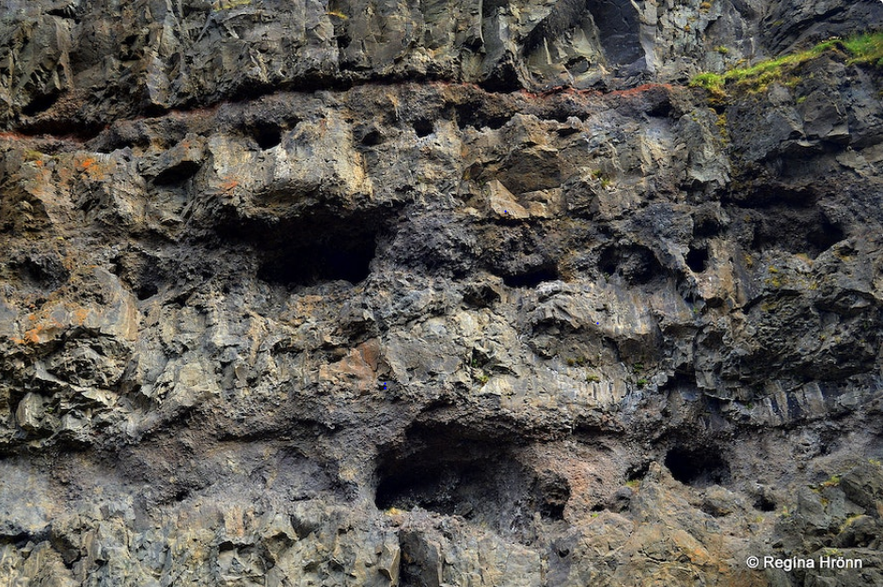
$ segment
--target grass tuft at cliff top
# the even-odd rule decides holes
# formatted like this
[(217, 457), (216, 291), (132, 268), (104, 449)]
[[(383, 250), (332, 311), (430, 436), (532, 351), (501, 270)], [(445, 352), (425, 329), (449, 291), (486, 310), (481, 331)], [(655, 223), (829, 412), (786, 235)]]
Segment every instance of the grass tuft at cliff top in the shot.
[(690, 82), (690, 87), (702, 87), (709, 91), (713, 98), (721, 99), (726, 98), (725, 86), (732, 85), (748, 91), (759, 92), (764, 90), (771, 82), (780, 81), (788, 85), (797, 83), (800, 79), (789, 75), (796, 67), (827, 52), (839, 51), (848, 55), (848, 63), (864, 63), (883, 68), (883, 32), (874, 32), (851, 37), (846, 40), (834, 39), (823, 42), (807, 50), (760, 62), (750, 67), (734, 69), (722, 74), (704, 73), (696, 75)]

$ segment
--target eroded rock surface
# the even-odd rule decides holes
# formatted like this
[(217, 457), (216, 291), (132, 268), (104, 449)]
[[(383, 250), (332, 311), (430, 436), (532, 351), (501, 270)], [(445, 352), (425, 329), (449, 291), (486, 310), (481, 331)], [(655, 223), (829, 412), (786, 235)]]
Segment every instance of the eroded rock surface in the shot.
[[(12, 585), (525, 585), (870, 585), (883, 583), (881, 332), (883, 328), (883, 108), (880, 71), (832, 51), (803, 65), (794, 82), (711, 106), (703, 92), (682, 87), (689, 75), (881, 22), (880, 3), (696, 2), (499, 3), (279, 2), (254, 0), (112, 3), (2, 1), (0, 80), (0, 414), (0, 579)], [(861, 558), (863, 569), (750, 569), (744, 561), (750, 556)]]

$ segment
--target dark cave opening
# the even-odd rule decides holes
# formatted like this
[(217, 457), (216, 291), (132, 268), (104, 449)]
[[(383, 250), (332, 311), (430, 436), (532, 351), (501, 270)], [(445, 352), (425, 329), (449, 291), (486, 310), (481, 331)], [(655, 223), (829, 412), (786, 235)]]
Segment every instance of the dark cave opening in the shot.
[(22, 108), (22, 114), (29, 117), (35, 116), (48, 110), (57, 103), (61, 95), (60, 91), (38, 96), (32, 99), (27, 105)]
[(647, 284), (655, 278), (664, 274), (664, 270), (651, 250), (641, 245), (618, 245), (610, 246), (601, 251), (598, 263), (599, 270), (606, 276), (620, 275), (630, 283), (638, 285)]
[(761, 496), (753, 503), (753, 507), (758, 510), (764, 512), (771, 512), (776, 510), (776, 503), (767, 496)]
[(128, 251), (116, 256), (112, 259), (111, 271), (116, 275), (129, 287), (139, 301), (148, 299), (158, 294), (163, 283), (168, 280), (169, 274), (163, 258), (138, 251)]
[(16, 253), (8, 254), (8, 266), (17, 271), (23, 282), (29, 285), (54, 290), (70, 280), (70, 272), (65, 266), (62, 259), (55, 255), (34, 253), (30, 254)]
[(693, 233), (694, 237), (701, 238), (707, 238), (716, 236), (721, 233), (722, 227), (720, 221), (713, 217), (704, 217), (695, 219)]
[(511, 275), (503, 276), (504, 284), (509, 287), (518, 288), (533, 288), (544, 282), (559, 280), (560, 276), (556, 268), (552, 267), (544, 267), (532, 271)]
[(796, 254), (804, 254), (814, 259), (847, 236), (843, 228), (828, 218), (825, 212), (808, 204), (808, 199), (799, 203), (787, 200), (787, 205), (776, 203), (767, 207), (757, 207), (753, 209), (750, 217), (746, 215), (746, 221), (750, 218), (754, 234), (751, 243), (752, 248), (758, 251), (776, 248)]
[(394, 508), (408, 511), (419, 508), (447, 515), (455, 515), (478, 524), (484, 524), (519, 540), (529, 535), (535, 512), (545, 519), (560, 520), (572, 492), (567, 479), (551, 471), (537, 472), (518, 460), (512, 445), (499, 439), (473, 439), (447, 427), (422, 430), (409, 434), (408, 447), (420, 447), (415, 451), (406, 453), (395, 451), (381, 458), (377, 471), (376, 507), (383, 510)]
[(817, 255), (828, 249), (837, 243), (845, 239), (846, 235), (843, 229), (835, 225), (822, 216), (816, 227), (809, 231), (806, 236), (806, 240), (811, 250), (818, 251)]
[(679, 447), (674, 447), (667, 452), (664, 463), (671, 473), (673, 478), (681, 483), (695, 487), (704, 487), (716, 484), (724, 484), (730, 481), (730, 469), (719, 450), (713, 447), (707, 447), (701, 450)]
[(282, 130), (279, 126), (272, 124), (262, 124), (257, 126), (253, 130), (252, 135), (255, 141), (261, 150), (268, 150), (281, 144), (282, 138)]
[(414, 466), (385, 472), (376, 492), (376, 506), (381, 509), (395, 508), (408, 509), (418, 507), (449, 515), (459, 514), (468, 519), (474, 514), (475, 505), (470, 498), (482, 496), (487, 500), (495, 493), (493, 479), (488, 473), (495, 467), (493, 461), (483, 459), (446, 461), (432, 458), (424, 454)]
[(152, 282), (145, 282), (134, 289), (135, 293), (138, 300), (141, 301), (151, 298), (159, 293), (159, 289), (157, 284)]
[(434, 127), (433, 122), (425, 118), (419, 118), (413, 122), (413, 128), (418, 137), (425, 137), (429, 135), (434, 131)]
[(375, 146), (381, 143), (383, 138), (381, 132), (376, 128), (372, 128), (366, 129), (359, 129), (360, 132), (354, 133), (360, 144), (367, 147)]
[(289, 288), (307, 287), (335, 281), (345, 281), (355, 285), (365, 280), (370, 275), (384, 224), (384, 219), (395, 215), (392, 209), (361, 210), (357, 212), (320, 208), (299, 210), (288, 217), (270, 215), (248, 218), (231, 215), (218, 222), (218, 236), (249, 248), (252, 256), (258, 260), (256, 276), (264, 282)]
[(689, 268), (695, 273), (701, 273), (706, 270), (709, 257), (709, 253), (707, 247), (701, 247), (699, 248), (690, 248), (686, 256), (686, 262)]
[(307, 286), (330, 281), (343, 280), (353, 284), (360, 283), (369, 276), (376, 249), (376, 232), (370, 231), (347, 238), (326, 238), (319, 242), (286, 246), (271, 252), (258, 271), (258, 277), (264, 281), (289, 286)]
[(458, 127), (462, 130), (471, 127), (480, 132), (483, 128), (488, 128), (491, 130), (497, 130), (503, 127), (513, 117), (510, 113), (503, 111), (491, 112), (493, 105), (488, 105), (478, 102), (470, 102), (463, 104), (459, 104), (455, 106), (455, 117)]
[(199, 163), (195, 161), (182, 161), (176, 165), (169, 167), (158, 174), (153, 180), (153, 184), (159, 186), (168, 186), (183, 183), (195, 175), (201, 167)]

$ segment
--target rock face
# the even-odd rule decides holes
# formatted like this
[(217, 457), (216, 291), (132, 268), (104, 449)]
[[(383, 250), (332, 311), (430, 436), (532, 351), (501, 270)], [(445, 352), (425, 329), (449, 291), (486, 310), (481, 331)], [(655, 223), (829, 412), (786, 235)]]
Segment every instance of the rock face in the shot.
[[(682, 85), (690, 76), (883, 23), (883, 3), (761, 1), (431, 2), (227, 0), (109, 2), (0, 0), (0, 480), (0, 583), (14, 585), (523, 586), (648, 585), (883, 585), (883, 392), (883, 108), (880, 70), (831, 51), (802, 65), (794, 81), (720, 103)], [(748, 556), (814, 560), (816, 568), (745, 565)], [(819, 568), (822, 557), (861, 562), (861, 569)]]

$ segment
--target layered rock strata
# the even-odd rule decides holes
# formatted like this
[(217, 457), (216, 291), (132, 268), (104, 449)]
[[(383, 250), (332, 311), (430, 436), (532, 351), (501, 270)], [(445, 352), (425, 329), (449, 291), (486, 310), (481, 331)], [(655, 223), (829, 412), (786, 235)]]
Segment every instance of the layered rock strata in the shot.
[[(4, 2), (0, 51), (0, 382), (0, 578), (11, 584), (70, 585), (767, 585), (866, 585), (883, 583), (881, 400), (883, 117), (880, 70), (833, 51), (803, 64), (790, 82), (720, 102), (683, 85), (693, 73), (783, 51), (881, 22), (881, 4), (755, 2), (335, 3), (232, 0), (217, 2)], [(748, 568), (747, 557), (862, 560), (862, 569)]]

